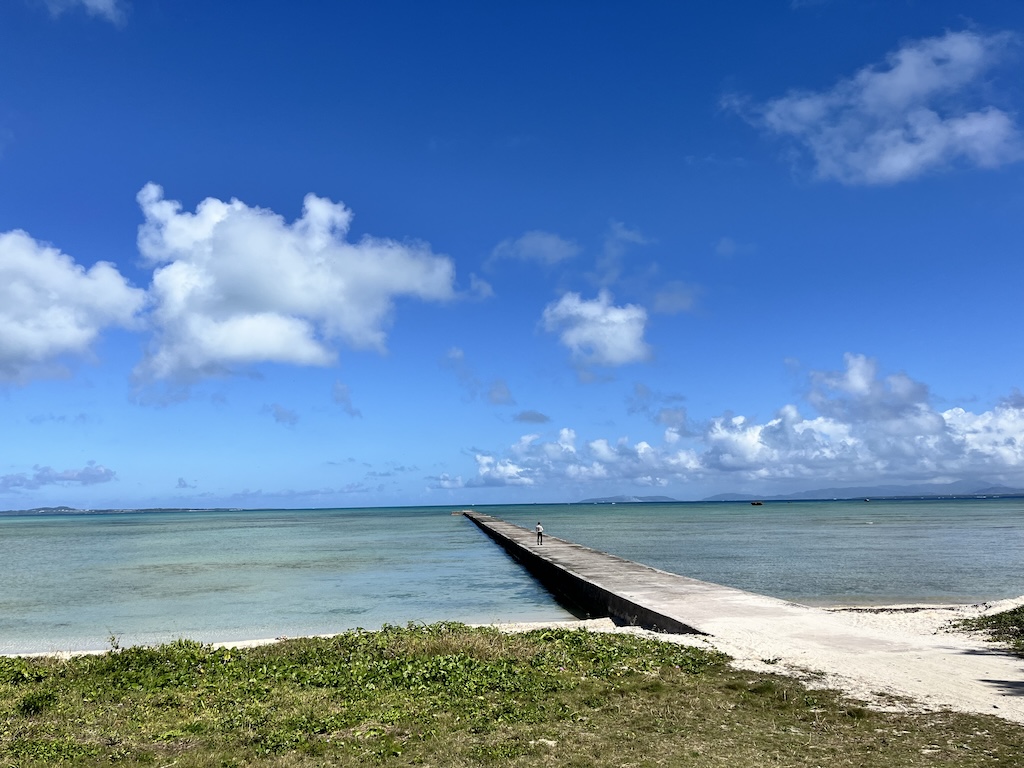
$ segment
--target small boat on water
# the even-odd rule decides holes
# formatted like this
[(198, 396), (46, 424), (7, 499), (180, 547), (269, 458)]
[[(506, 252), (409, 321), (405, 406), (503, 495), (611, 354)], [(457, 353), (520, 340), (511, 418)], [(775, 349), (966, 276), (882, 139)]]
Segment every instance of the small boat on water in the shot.
[(763, 501), (751, 501), (750, 504), (754, 506), (759, 506), (763, 505)]

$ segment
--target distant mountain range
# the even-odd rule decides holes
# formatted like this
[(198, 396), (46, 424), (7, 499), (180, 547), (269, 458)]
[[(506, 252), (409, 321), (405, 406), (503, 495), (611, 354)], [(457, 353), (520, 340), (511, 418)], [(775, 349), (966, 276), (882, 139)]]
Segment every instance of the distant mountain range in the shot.
[(631, 496), (621, 495), (606, 497), (585, 499), (579, 502), (581, 504), (601, 504), (624, 503), (663, 502), (676, 502), (679, 500), (665, 496)]
[(720, 494), (703, 499), (703, 501), (795, 500), (815, 500), (869, 498), (927, 498), (950, 497), (1001, 496), (1024, 496), (1024, 489), (1005, 486), (987, 486), (974, 481), (957, 481), (945, 484), (889, 485), (818, 489), (781, 495), (765, 496), (731, 493)]
[[(757, 495), (737, 493), (724, 493), (705, 498), (700, 501), (763, 501), (852, 499), (871, 498), (932, 498), (994, 496), (1024, 496), (1024, 489), (998, 485), (984, 485), (976, 481), (957, 481), (945, 484), (887, 485), (834, 488), (825, 488), (779, 495)], [(606, 497), (583, 499), (579, 504), (606, 504), (660, 502), (676, 502), (680, 500), (665, 496), (642, 496), (618, 495)]]

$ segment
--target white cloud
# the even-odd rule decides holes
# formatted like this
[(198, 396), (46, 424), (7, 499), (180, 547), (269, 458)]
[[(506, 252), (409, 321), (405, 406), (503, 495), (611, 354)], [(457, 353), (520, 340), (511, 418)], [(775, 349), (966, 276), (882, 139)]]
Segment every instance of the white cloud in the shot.
[(24, 490), (33, 490), (49, 485), (64, 485), (77, 484), (85, 486), (108, 482), (114, 479), (116, 474), (113, 470), (91, 461), (82, 469), (57, 471), (48, 466), (35, 466), (31, 474), (25, 473), (9, 474), (0, 477), (0, 492), (4, 492)]
[(1014, 467), (1019, 468), (1024, 467), (1024, 404), (1014, 404), (1008, 401), (987, 412), (974, 414), (957, 407), (943, 412), (942, 416), (953, 432), (967, 462), (973, 463), (980, 472), (989, 467), (1002, 468)]
[(585, 365), (617, 366), (647, 360), (650, 355), (650, 349), (643, 339), (647, 315), (645, 308), (635, 305), (613, 306), (610, 292), (602, 289), (595, 300), (583, 300), (578, 293), (571, 292), (563, 295), (561, 299), (548, 305), (543, 312), (544, 328), (550, 332), (558, 332), (561, 342), (571, 350), (574, 359)]
[(490, 261), (509, 258), (527, 261), (535, 261), (549, 266), (575, 257), (582, 250), (576, 243), (549, 232), (535, 230), (527, 232), (517, 239), (506, 239), (493, 249)]
[(366, 236), (354, 244), (346, 240), (353, 213), (341, 204), (310, 194), (305, 197), (302, 217), (290, 224), (270, 210), (209, 198), (198, 204), (195, 213), (182, 212), (180, 203), (164, 199), (163, 190), (152, 182), (139, 191), (138, 200), (146, 219), (138, 234), (139, 251), (156, 268), (151, 288), (157, 332), (155, 347), (137, 371), (144, 379), (185, 378), (228, 372), (236, 366), (262, 362), (325, 366), (335, 362), (335, 342), (383, 351), (396, 297), (409, 296), (433, 302), (453, 299), (454, 266), (449, 258), (432, 253), (426, 244), (411, 244)]
[(91, 15), (102, 17), (116, 24), (123, 22), (126, 14), (126, 4), (121, 0), (44, 0), (52, 15), (58, 16), (65, 12), (74, 8), (82, 8)]
[(499, 458), (489, 455), (477, 455), (478, 475), (468, 485), (510, 485), (563, 486), (567, 483), (584, 485), (596, 482), (608, 483), (610, 488), (620, 484), (633, 484), (663, 486), (690, 470), (700, 469), (699, 461), (694, 453), (688, 449), (674, 451), (655, 447), (643, 440), (632, 444), (624, 437), (613, 443), (604, 438), (599, 438), (577, 448), (575, 430), (562, 428), (556, 439), (545, 441), (534, 435), (524, 436), (509, 449), (514, 458)]
[(55, 247), (36, 241), (22, 230), (0, 233), (0, 379), (22, 380), (50, 372), (47, 367), (63, 354), (85, 355), (105, 327), (131, 327), (145, 300), (144, 291), (131, 287), (113, 264), (100, 261), (87, 270)]
[(895, 184), (958, 162), (990, 169), (1024, 158), (1024, 141), (1012, 116), (994, 105), (981, 103), (979, 97), (984, 91), (982, 78), (1004, 59), (1014, 38), (1009, 33), (986, 35), (970, 32), (949, 32), (943, 36), (910, 42), (888, 56), (884, 66), (870, 66), (823, 92), (797, 91), (759, 105), (744, 104), (741, 99), (727, 98), (725, 102), (774, 134), (792, 137), (813, 156), (816, 175), (849, 184)]
[(431, 489), (438, 489), (447, 490), (460, 489), (466, 486), (461, 476), (457, 476), (453, 477), (446, 473), (443, 473), (436, 477), (429, 478), (433, 483), (427, 487)]
[[(736, 488), (752, 482), (764, 489), (769, 482), (781, 493), (813, 487), (885, 483), (923, 483), (955, 478), (1024, 488), (1024, 399), (1018, 395), (1007, 398), (990, 410), (975, 414), (958, 406), (938, 413), (929, 404), (928, 388), (905, 374), (880, 375), (877, 362), (862, 355), (847, 355), (844, 370), (813, 373), (808, 400), (819, 413), (806, 417), (795, 404), (783, 405), (771, 419), (760, 422), (741, 415), (723, 415), (687, 432), (675, 424), (687, 420), (683, 411), (656, 420), (669, 425), (658, 443), (597, 437), (577, 446), (576, 432), (568, 427), (545, 439), (536, 434), (525, 435), (508, 449), (508, 458), (490, 455), (478, 460), (478, 485), (522, 485), (564, 487), (568, 484), (600, 483), (612, 494), (630, 486), (709, 485)], [(637, 399), (645, 413), (653, 413), (654, 397), (639, 386)]]
[(478, 466), (478, 475), (466, 484), (470, 486), (527, 486), (535, 484), (533, 478), (529, 476), (526, 469), (517, 465), (508, 459), (497, 460), (493, 456), (477, 454), (475, 458)]

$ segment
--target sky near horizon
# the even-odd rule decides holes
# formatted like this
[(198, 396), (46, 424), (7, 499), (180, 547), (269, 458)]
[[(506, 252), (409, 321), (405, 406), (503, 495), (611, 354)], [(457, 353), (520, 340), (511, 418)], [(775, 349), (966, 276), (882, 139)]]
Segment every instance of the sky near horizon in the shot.
[(968, 481), (1024, 488), (1024, 4), (1013, 0), (767, 0), (705, 3), (564, 1), (215, 3), (181, 0), (3, 0), (0, 20), (0, 508), (309, 507), (557, 502), (621, 494), (697, 499), (726, 491), (770, 495), (827, 487)]

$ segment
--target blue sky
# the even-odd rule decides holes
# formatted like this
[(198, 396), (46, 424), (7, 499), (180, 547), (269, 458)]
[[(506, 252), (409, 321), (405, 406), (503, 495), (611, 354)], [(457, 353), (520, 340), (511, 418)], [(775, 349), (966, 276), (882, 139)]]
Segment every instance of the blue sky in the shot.
[(725, 491), (772, 495), (822, 487), (969, 481), (1024, 487), (1024, 76), (1024, 3), (1001, 1), (768, 0), (707, 3), (532, 2), (218, 3), (178, 0), (6, 0), (0, 17), (0, 507), (295, 507), (544, 502), (621, 494), (697, 499)]

